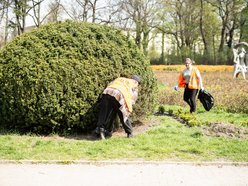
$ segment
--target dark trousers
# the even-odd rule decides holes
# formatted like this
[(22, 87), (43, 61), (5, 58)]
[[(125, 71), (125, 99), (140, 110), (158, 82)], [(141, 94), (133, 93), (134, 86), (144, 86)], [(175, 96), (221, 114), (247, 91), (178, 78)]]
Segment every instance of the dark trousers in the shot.
[(114, 119), (115, 119), (117, 115), (117, 113), (119, 117), (121, 122), (124, 129), (127, 134), (131, 134), (132, 132), (132, 127), (131, 123), (129, 119), (125, 122), (124, 121), (122, 113), (119, 109), (121, 105), (119, 103), (114, 97), (107, 94), (103, 94), (102, 97), (100, 104), (100, 108), (98, 118), (97, 128), (102, 128), (108, 132), (112, 132), (113, 128)]
[(191, 113), (196, 111), (196, 96), (198, 92), (198, 89), (189, 89), (187, 84), (184, 91), (184, 95), (183, 98), (186, 103), (190, 106), (190, 111)]

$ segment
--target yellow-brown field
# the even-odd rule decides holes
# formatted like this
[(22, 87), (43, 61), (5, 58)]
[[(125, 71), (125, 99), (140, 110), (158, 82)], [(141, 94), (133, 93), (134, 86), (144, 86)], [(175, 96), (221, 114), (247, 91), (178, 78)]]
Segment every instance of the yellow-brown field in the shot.
[[(197, 66), (201, 72), (203, 80), (204, 88), (208, 91), (214, 96), (215, 100), (215, 107), (220, 109), (224, 109), (228, 111), (235, 112), (239, 112), (248, 113), (248, 81), (245, 81), (240, 75), (237, 79), (233, 79), (232, 76), (233, 66), (211, 66), (201, 65)], [(177, 83), (177, 78), (180, 71), (184, 68), (182, 64), (177, 66), (151, 66), (159, 82), (166, 86), (161, 91), (159, 96), (159, 100), (160, 104), (179, 105), (183, 106), (187, 106), (183, 101), (183, 88), (179, 92), (172, 89)], [(177, 69), (177, 71), (170, 69), (172, 68)], [(161, 68), (162, 70), (157, 70)], [(163, 70), (168, 69), (170, 70)]]
[[(227, 65), (194, 65), (202, 72), (232, 72), (233, 70), (233, 66)], [(183, 65), (151, 65), (152, 70), (155, 71), (177, 71), (177, 72), (182, 70), (186, 67)]]

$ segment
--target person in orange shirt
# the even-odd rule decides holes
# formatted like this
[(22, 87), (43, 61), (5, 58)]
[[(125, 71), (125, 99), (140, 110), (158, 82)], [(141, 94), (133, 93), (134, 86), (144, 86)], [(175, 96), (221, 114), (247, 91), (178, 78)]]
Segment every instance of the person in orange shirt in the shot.
[(183, 98), (186, 103), (190, 106), (190, 113), (192, 113), (196, 111), (196, 96), (198, 92), (199, 89), (204, 89), (200, 72), (197, 68), (192, 65), (193, 61), (189, 58), (186, 58), (184, 62), (184, 63), (186, 67), (180, 74), (178, 78), (178, 84), (179, 85), (175, 86), (175, 90), (178, 90), (178, 88), (184, 88), (184, 93)]
[(134, 137), (133, 136), (132, 126), (129, 117), (133, 109), (132, 108), (136, 101), (138, 96), (138, 86), (141, 80), (138, 75), (134, 75), (130, 78), (126, 78), (122, 77), (117, 78), (108, 84), (107, 88), (103, 92), (100, 104), (100, 109), (98, 117), (97, 127), (95, 132), (101, 139), (105, 139), (106, 135), (107, 136), (111, 137), (112, 135), (113, 123), (114, 119), (118, 113), (118, 115), (128, 138)]

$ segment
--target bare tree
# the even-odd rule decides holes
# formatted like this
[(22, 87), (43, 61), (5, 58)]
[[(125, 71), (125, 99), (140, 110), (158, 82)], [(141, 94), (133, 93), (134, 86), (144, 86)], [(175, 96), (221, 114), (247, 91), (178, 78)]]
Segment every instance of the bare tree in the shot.
[(90, 2), (90, 3), (92, 11), (92, 22), (95, 22), (96, 21), (96, 17), (97, 5), (97, 1), (99, 0), (93, 0), (91, 1)]
[(10, 5), (11, 1), (9, 0), (2, 0), (0, 3), (0, 12), (1, 10), (0, 24), (3, 24), (3, 33), (2, 37), (1, 46), (4, 46), (7, 42), (9, 35), (9, 15)]
[(71, 6), (72, 7), (68, 8), (64, 6), (63, 7), (68, 16), (72, 19), (76, 20), (80, 20), (86, 22), (94, 22), (96, 21), (97, 7), (97, 2), (100, 0), (73, 0), (75, 1), (71, 1)]
[[(10, 27), (17, 31), (14, 33), (14, 35), (20, 35), (25, 32), (26, 24), (26, 19), (33, 7), (30, 3), (31, 3), (31, 0), (6, 0), (2, 2), (5, 2), (6, 6), (7, 13), (6, 14), (6, 23), (8, 23), (8, 25), (6, 25), (6, 29)], [(10, 15), (13, 15), (13, 18), (10, 17)], [(37, 3), (33, 5), (36, 6), (37, 4)]]
[(43, 22), (46, 17), (45, 15), (42, 19), (41, 12), (41, 5), (43, 1), (44, 3), (44, 0), (31, 0), (31, 5), (32, 3), (31, 7), (32, 5), (33, 14), (29, 14), (32, 18), (36, 27), (39, 27)]
[(199, 32), (199, 26), (200, 18), (199, 20), (200, 14), (199, 7), (200, 5), (198, 1), (194, 0), (173, 0), (169, 1), (161, 0), (161, 7), (158, 15), (157, 20), (160, 23), (155, 27), (163, 34), (172, 35), (176, 44), (177, 50), (177, 52), (181, 51), (184, 49), (189, 50), (193, 50), (195, 42), (197, 41), (200, 35)]
[(243, 0), (205, 0), (209, 3), (214, 7), (216, 7), (218, 11), (218, 14), (221, 19), (222, 24), (221, 25), (221, 32), (220, 36), (221, 36), (220, 42), (219, 49), (220, 52), (224, 50), (224, 46), (226, 42), (230, 48), (232, 45), (234, 30), (238, 28), (239, 27), (237, 23), (239, 18), (239, 14), (242, 9), (245, 5), (245, 1)]
[(111, 15), (111, 21), (108, 21), (115, 24), (113, 25), (120, 27), (125, 30), (129, 32), (130, 30), (135, 33), (134, 34), (134, 38), (135, 42), (139, 48), (143, 49), (144, 53), (147, 54), (148, 44), (150, 39), (149, 36), (153, 26), (154, 16), (156, 14), (157, 2), (154, 0), (120, 0), (112, 2), (109, 6), (112, 8)]
[(44, 18), (44, 19), (46, 23), (53, 22), (58, 22), (61, 18), (62, 20), (61, 16), (63, 12), (63, 6), (60, 1), (61, 0), (53, 0), (48, 6), (48, 13)]
[(32, 8), (29, 4), (30, 0), (14, 0), (12, 1), (14, 16), (15, 14), (15, 22), (11, 22), (13, 26), (14, 25), (15, 25), (17, 29), (17, 34), (20, 35), (25, 32), (26, 22), (26, 18)]
[(204, 14), (205, 10), (204, 8), (204, 4), (203, 0), (200, 0), (200, 22), (198, 23), (200, 23), (199, 27), (200, 25), (200, 29), (202, 40), (204, 45), (204, 49), (205, 53), (208, 53), (209, 51), (209, 44), (207, 40), (206, 35), (204, 31)]
[(198, 39), (199, 35), (199, 9), (199, 2), (196, 0), (181, 0), (176, 3), (176, 14), (175, 14), (178, 19), (179, 36), (181, 45), (180, 47), (186, 47), (192, 50), (195, 42)]
[(201, 0), (200, 3), (200, 20), (199, 24), (201, 36), (201, 39), (203, 43), (204, 47), (204, 55), (205, 53), (208, 58), (210, 54), (214, 54), (213, 58), (215, 59), (215, 49), (216, 51), (215, 42), (215, 38), (219, 38), (219, 34), (220, 26), (221, 22), (218, 17), (218, 13), (215, 11), (213, 11), (213, 7), (210, 4), (203, 0)]

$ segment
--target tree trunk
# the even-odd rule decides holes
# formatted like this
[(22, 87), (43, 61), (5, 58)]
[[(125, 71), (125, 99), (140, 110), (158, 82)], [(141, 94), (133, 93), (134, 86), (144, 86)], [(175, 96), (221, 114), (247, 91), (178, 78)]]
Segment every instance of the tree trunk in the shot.
[(148, 51), (149, 37), (149, 33), (150, 31), (148, 26), (146, 22), (143, 23), (143, 27), (142, 31), (143, 29), (143, 34), (142, 45), (144, 54), (147, 56), (148, 52), (147, 49)]
[(136, 29), (135, 33), (136, 31), (135, 42), (139, 49), (140, 47), (141, 49), (141, 32), (142, 34), (141, 24), (139, 20), (134, 22), (136, 23)]
[(165, 32), (162, 32), (162, 42), (161, 55), (161, 60), (162, 64), (165, 64), (165, 59), (164, 52), (165, 44), (164, 39), (165, 41), (164, 37), (165, 39)]
[(216, 54), (215, 49), (215, 36), (214, 35), (212, 36), (213, 42), (212, 40), (213, 48), (213, 54), (214, 62), (217, 66)]
[(225, 29), (226, 31), (225, 26), (223, 23), (221, 33), (221, 38), (219, 48), (219, 52), (222, 52), (224, 50), (225, 36)]
[(94, 23), (96, 19), (96, 6), (97, 0), (94, 0), (91, 6), (92, 6), (92, 23)]
[(202, 39), (204, 46), (204, 54), (208, 54), (209, 53), (209, 49), (208, 46), (204, 32), (203, 25), (203, 15), (204, 11), (203, 0), (201, 0), (200, 3), (201, 3), (200, 18), (200, 30)]
[(234, 25), (230, 30), (228, 34), (229, 36), (227, 43), (228, 47), (231, 48), (232, 48), (233, 39), (234, 31), (235, 30)]

